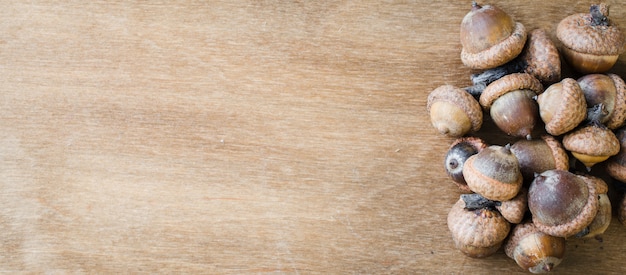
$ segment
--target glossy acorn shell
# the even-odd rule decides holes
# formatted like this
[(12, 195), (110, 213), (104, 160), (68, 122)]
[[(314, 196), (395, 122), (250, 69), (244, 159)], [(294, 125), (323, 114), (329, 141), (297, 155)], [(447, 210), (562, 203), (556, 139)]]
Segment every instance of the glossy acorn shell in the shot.
[(539, 139), (528, 140), (522, 139), (516, 142), (511, 146), (511, 150), (518, 160), (524, 181), (530, 183), (534, 178), (535, 174), (539, 174), (545, 171), (554, 169), (565, 170), (569, 170), (569, 158), (567, 153), (559, 140), (550, 135), (544, 135)]
[(565, 238), (552, 236), (541, 231), (532, 223), (517, 224), (511, 231), (509, 238), (505, 241), (504, 248), (505, 254), (512, 259), (523, 269), (532, 273), (545, 273), (551, 271), (562, 262), (565, 255), (567, 245)]
[(487, 199), (497, 201), (502, 201), (509, 200), (515, 197), (521, 188), (523, 179), (519, 168), (519, 164), (516, 158), (507, 147), (493, 145), (484, 149), (477, 154), (472, 156), (466, 160), (463, 170), (463, 174), (470, 189)]
[(461, 60), (467, 66), (474, 69), (486, 69), (493, 68), (506, 63), (518, 56), (523, 49), (527, 38), (526, 30), (522, 23), (516, 22), (507, 14), (496, 6), (490, 5), (481, 6), (477, 5), (473, 5), (472, 10), (465, 15), (461, 23), (460, 36), (461, 43), (463, 47), (461, 53)]
[(593, 181), (564, 170), (550, 170), (540, 174), (534, 179), (529, 188), (528, 201), (528, 206), (531, 213), (533, 223), (543, 232), (550, 235), (567, 238), (580, 232), (592, 222), (598, 210), (598, 200)]
[(500, 213), (496, 211), (483, 208), (482, 209), (470, 210), (465, 209), (465, 202), (460, 198), (453, 206), (449, 212), (447, 218), (447, 223), (457, 250), (458, 249), (466, 255), (475, 258), (481, 258), (489, 256), (493, 254), (499, 249), (510, 230), (510, 223), (504, 219)]

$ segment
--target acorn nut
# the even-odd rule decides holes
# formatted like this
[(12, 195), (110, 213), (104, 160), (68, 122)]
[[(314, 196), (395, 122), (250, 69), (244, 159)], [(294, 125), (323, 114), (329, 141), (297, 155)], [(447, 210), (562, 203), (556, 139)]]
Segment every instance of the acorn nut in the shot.
[(619, 27), (615, 22), (608, 18), (609, 10), (606, 4), (590, 5), (590, 12), (574, 14), (566, 17), (558, 24), (556, 32), (557, 37), (563, 44), (562, 51), (565, 59), (576, 70), (582, 73), (596, 73), (605, 72), (612, 68), (617, 61), (620, 54), (624, 52), (625, 36)]
[(459, 199), (450, 210), (447, 217), (447, 223), (457, 250), (458, 249), (466, 255), (475, 258), (481, 258), (489, 256), (493, 254), (499, 249), (510, 230), (510, 223), (503, 218), (497, 211), (488, 207), (470, 210), (466, 209), (464, 199)]
[(496, 6), (490, 5), (481, 6), (473, 1), (471, 11), (466, 14), (462, 21), (460, 31), (460, 38), (462, 46), (461, 57), (462, 62), (467, 66), (474, 69), (486, 69), (493, 68), (506, 63), (518, 56), (521, 52), (527, 39), (527, 35), (523, 24), (516, 22), (505, 12)]
[(445, 135), (453, 137), (459, 137), (465, 135), (466, 133), (478, 131), (482, 125), (483, 119), (483, 115), (482, 110), (477, 100), (464, 90), (450, 85), (444, 85), (437, 88), (430, 93), (427, 100), (427, 109), (430, 115), (431, 122), (438, 132)]
[(462, 172), (465, 161), (471, 156), (477, 153), (488, 146), (482, 139), (475, 137), (463, 137), (455, 140), (450, 147), (446, 154), (444, 164), (447, 173), (463, 193), (470, 193), (472, 192), (467, 185)]
[(545, 273), (551, 271), (562, 262), (566, 251), (566, 242), (565, 238), (552, 236), (542, 232), (532, 223), (517, 224), (511, 231), (509, 238), (505, 241), (504, 248), (505, 253), (508, 257), (513, 259), (520, 267), (532, 273)]
[(626, 117), (626, 91), (624, 82), (622, 78), (615, 74), (589, 74), (582, 77), (577, 80), (585, 97), (586, 101), (588, 107), (595, 106), (602, 104), (602, 112), (598, 118), (599, 122), (605, 124), (608, 128), (613, 129), (620, 127), (623, 124)]
[(486, 87), (479, 98), (479, 102), (481, 106), (490, 112), (490, 115), (497, 127), (509, 135), (530, 139), (532, 131), (538, 119), (538, 107), (537, 103), (533, 98), (544, 91), (541, 82), (529, 74), (523, 73), (515, 73), (504, 76), (490, 84)]
[(584, 95), (577, 81), (572, 78), (566, 78), (558, 82), (551, 85), (542, 93), (536, 97), (539, 108), (539, 114), (542, 120), (545, 124), (545, 130), (550, 134), (554, 136), (559, 136), (572, 130), (582, 122), (586, 118), (587, 112), (587, 107)]
[(590, 123), (585, 126), (580, 128), (565, 135), (562, 142), (565, 149), (571, 152), (572, 155), (586, 166), (588, 170), (594, 165), (606, 160), (610, 157), (619, 153), (620, 147), (620, 142), (611, 130), (598, 123)]
[(557, 169), (562, 170), (569, 170), (569, 158), (567, 153), (560, 142), (557, 139), (550, 135), (542, 135), (540, 139), (527, 140), (523, 139), (516, 142), (511, 146), (511, 150), (518, 160), (523, 178), (528, 184), (534, 179), (534, 175), (549, 170)]
[(598, 210), (598, 197), (595, 190), (595, 183), (587, 178), (576, 175), (568, 171), (562, 170), (549, 170), (540, 174), (534, 179), (529, 188), (528, 199), (528, 206), (532, 216), (532, 220), (539, 230), (549, 235), (566, 238), (574, 235), (580, 232), (592, 222)]
[(510, 151), (510, 146), (503, 146), (493, 145), (484, 149), (478, 153), (468, 158), (465, 163), (463, 169), (463, 175), (469, 188), (474, 192), (479, 194), (487, 199), (497, 201), (505, 201), (514, 198), (518, 193), (522, 186), (522, 177), (517, 159)]

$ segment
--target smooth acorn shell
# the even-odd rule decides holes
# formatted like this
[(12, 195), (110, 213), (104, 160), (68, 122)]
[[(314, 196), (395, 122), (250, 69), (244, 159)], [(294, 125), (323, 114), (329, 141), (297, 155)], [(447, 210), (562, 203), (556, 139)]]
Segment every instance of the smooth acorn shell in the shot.
[(437, 130), (441, 134), (453, 137), (459, 137), (471, 132), (478, 131), (482, 125), (483, 117), (482, 110), (476, 99), (464, 90), (450, 85), (444, 85), (437, 88), (430, 93), (427, 100), (427, 109), (429, 113), (432, 124)]
[(511, 231), (509, 237), (506, 241), (504, 247), (505, 254), (510, 258), (514, 259), (520, 267), (532, 273), (545, 273), (551, 271), (562, 262), (566, 251), (566, 242), (565, 238), (552, 236), (542, 232), (532, 223), (517, 224)]
[(538, 107), (536, 101), (532, 98), (537, 95), (535, 92), (528, 90), (515, 90), (507, 93), (496, 100), (493, 103), (490, 110), (490, 115), (496, 126), (508, 135), (519, 137), (530, 137), (533, 130), (536, 124), (538, 116)]
[(587, 106), (584, 95), (577, 81), (572, 78), (566, 78), (558, 82), (551, 85), (542, 93), (537, 97), (537, 101), (539, 108), (539, 114), (542, 120), (545, 124), (545, 128), (548, 133), (554, 136), (559, 136), (572, 130), (582, 122), (586, 118), (587, 112)]
[(542, 173), (535, 178), (529, 187), (528, 202), (528, 206), (531, 213), (533, 223), (543, 232), (554, 236), (563, 237), (567, 237), (572, 236), (581, 231), (593, 221), (598, 208), (598, 200), (595, 191), (595, 184), (591, 181), (567, 171), (561, 170), (549, 170)]
[(453, 142), (448, 150), (444, 159), (444, 166), (449, 177), (450, 177), (463, 193), (469, 193), (473, 192), (468, 187), (462, 172), (465, 161), (471, 156), (477, 153), (488, 146), (482, 139), (475, 137), (463, 137), (457, 139)]
[(602, 74), (589, 74), (582, 77), (577, 80), (585, 97), (587, 106), (595, 106), (602, 103), (608, 115), (603, 116), (600, 122), (603, 123), (607, 122), (610, 117), (614, 112), (617, 93), (615, 85), (612, 79), (608, 75)]
[(506, 63), (518, 56), (522, 51), (527, 38), (527, 34), (524, 25), (518, 22), (514, 22), (510, 16), (500, 9), (491, 5), (480, 6), (475, 4), (471, 11), (466, 14), (461, 23), (460, 36), (461, 43), (463, 47), (461, 53), (461, 60), (468, 67), (476, 69), (486, 69), (493, 68)]
[(550, 135), (544, 135), (539, 139), (528, 140), (522, 139), (516, 142), (511, 146), (511, 150), (518, 160), (520, 166), (520, 170), (525, 181), (529, 183), (534, 179), (535, 174), (539, 174), (545, 171), (554, 169), (565, 170), (569, 170), (569, 158), (560, 141)]
[(464, 201), (460, 198), (453, 206), (448, 214), (447, 223), (456, 247), (467, 256), (478, 258), (486, 257), (493, 254), (499, 249), (510, 230), (510, 223), (503, 218), (497, 211), (488, 209), (466, 210)]
[(484, 149), (477, 154), (472, 156), (466, 160), (463, 170), (463, 174), (470, 189), (475, 192), (490, 200), (499, 201), (509, 200), (515, 197), (521, 188), (523, 179), (519, 167), (519, 163), (508, 147), (493, 145)]

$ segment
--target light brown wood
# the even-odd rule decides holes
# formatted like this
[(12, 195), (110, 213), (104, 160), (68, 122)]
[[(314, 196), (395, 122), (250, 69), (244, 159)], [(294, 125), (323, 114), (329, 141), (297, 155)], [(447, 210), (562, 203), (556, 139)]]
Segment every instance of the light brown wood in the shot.
[[(446, 214), (460, 194), (443, 172), (443, 154), (452, 140), (435, 134), (426, 112), (426, 97), (431, 90), (442, 84), (468, 85), (471, 72), (460, 63), (459, 23), (469, 8), (469, 1), (446, 2), (430, 1), (64, 1), (1, 1), (0, 38), (0, 272), (122, 273), (292, 273), (296, 274), (407, 273), (525, 273), (501, 251), (486, 259), (469, 259), (455, 249), (446, 225)], [(615, 219), (601, 241), (593, 240), (570, 240), (566, 258), (555, 274), (587, 273), (592, 274), (623, 273), (625, 230)], [(530, 28), (544, 27), (554, 36), (555, 25), (566, 15), (587, 10), (589, 3), (577, 1), (498, 1), (499, 6)], [(626, 27), (626, 7), (612, 0), (611, 17)], [(491, 125), (491, 134), (483, 134), (492, 143), (508, 142)], [(613, 71), (625, 77), (626, 59), (622, 56)]]

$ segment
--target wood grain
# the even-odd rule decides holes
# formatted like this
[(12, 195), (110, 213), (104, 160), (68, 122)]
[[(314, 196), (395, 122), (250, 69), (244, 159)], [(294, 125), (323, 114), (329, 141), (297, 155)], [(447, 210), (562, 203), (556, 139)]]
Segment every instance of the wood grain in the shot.
[[(425, 108), (427, 93), (441, 84), (468, 85), (470, 70), (461, 65), (458, 27), (470, 1), (130, 1), (1, 1), (0, 45), (0, 271), (38, 273), (288, 273), (292, 274), (401, 273), (524, 273), (501, 252), (486, 259), (469, 259), (455, 249), (445, 222), (448, 210), (460, 194), (444, 173), (441, 162), (451, 139), (435, 134)], [(601, 241), (593, 240), (570, 240), (567, 257), (555, 274), (625, 272), (622, 244), (626, 239), (626, 231), (615, 219)], [(587, 10), (589, 3), (578, 1), (498, 1), (498, 5), (529, 28), (545, 27), (553, 35), (557, 23), (566, 15)], [(612, 5), (611, 17), (626, 27), (626, 9), (616, 1), (606, 1)], [(508, 140), (487, 124), (487, 141), (500, 144)], [(625, 77), (626, 59), (622, 56), (613, 71)]]

